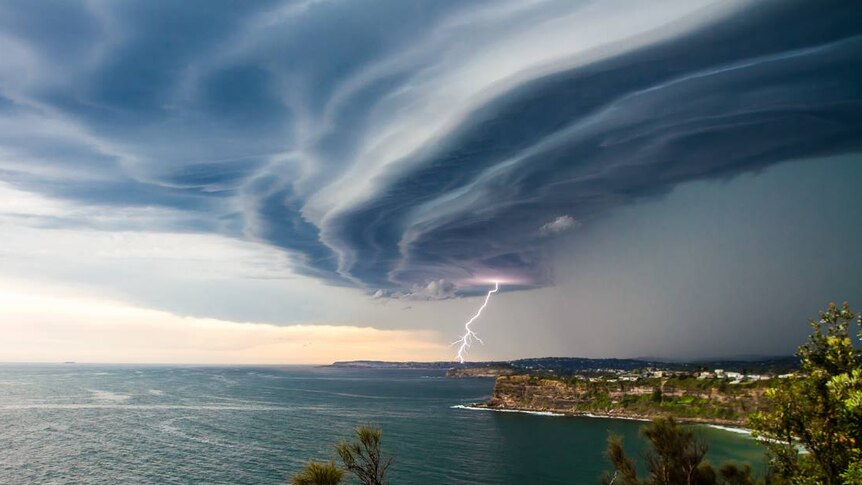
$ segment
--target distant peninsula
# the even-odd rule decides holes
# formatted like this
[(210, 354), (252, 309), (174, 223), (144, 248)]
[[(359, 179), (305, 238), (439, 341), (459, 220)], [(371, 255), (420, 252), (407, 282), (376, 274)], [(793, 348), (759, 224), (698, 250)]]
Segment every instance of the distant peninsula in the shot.
[(390, 369), (428, 369), (453, 370), (453, 377), (461, 377), (457, 371), (463, 369), (485, 368), (492, 369), (511, 369), (517, 373), (566, 376), (581, 373), (605, 373), (609, 371), (631, 371), (640, 369), (653, 368), (676, 371), (691, 372), (713, 368), (725, 369), (730, 371), (743, 372), (780, 374), (795, 370), (798, 366), (798, 358), (790, 356), (754, 357), (742, 359), (717, 359), (677, 362), (658, 359), (553, 357), (528, 358), (505, 361), (480, 361), (460, 363), (456, 361), (436, 361), (432, 362), (412, 361), (391, 361), (359, 360), (334, 362), (328, 367), (345, 368)]
[(718, 360), (698, 362), (665, 362), (636, 359), (546, 357), (493, 362), (397, 362), (363, 361), (337, 362), (331, 366), (346, 368), (405, 369), (431, 369), (446, 370), (446, 376), (453, 378), (495, 378), (492, 396), (486, 402), (474, 403), (469, 407), (495, 410), (545, 412), (569, 415), (582, 415), (626, 419), (650, 419), (661, 416), (672, 416), (681, 421), (736, 426), (741, 426), (752, 412), (763, 409), (765, 391), (781, 379), (794, 378), (799, 363), (795, 357), (774, 357), (749, 360)]

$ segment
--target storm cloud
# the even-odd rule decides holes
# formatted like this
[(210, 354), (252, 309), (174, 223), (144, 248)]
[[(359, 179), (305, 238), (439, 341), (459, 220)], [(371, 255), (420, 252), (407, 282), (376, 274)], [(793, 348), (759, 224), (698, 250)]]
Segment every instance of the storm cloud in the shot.
[[(852, 1), (711, 2), (706, 0), (653, 3), (568, 1), (502, 2), (306, 1), (292, 2), (60, 2), (50, 5), (10, 1), (0, 6), (0, 179), (21, 190), (95, 206), (158, 209), (159, 218), (147, 219), (152, 229), (212, 233), (266, 243), (290, 255), (294, 270), (339, 286), (355, 286), (377, 295), (418, 295), (431, 299), (471, 293), (494, 279), (511, 289), (547, 286), (554, 282), (548, 248), (559, 237), (635, 201), (661, 196), (682, 182), (731, 177), (782, 162), (858, 151), (862, 144), (862, 16)], [(31, 220), (31, 224), (98, 227), (100, 222), (78, 215)], [(110, 230), (122, 229), (123, 221), (112, 220)]]

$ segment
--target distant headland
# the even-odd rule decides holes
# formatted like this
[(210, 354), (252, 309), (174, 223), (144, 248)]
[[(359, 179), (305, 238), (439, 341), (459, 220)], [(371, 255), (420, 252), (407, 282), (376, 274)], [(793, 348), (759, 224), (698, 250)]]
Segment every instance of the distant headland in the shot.
[(711, 369), (722, 369), (734, 372), (748, 372), (760, 374), (782, 374), (798, 369), (798, 359), (793, 356), (775, 356), (763, 357), (753, 356), (749, 358), (677, 361), (654, 359), (609, 358), (555, 357), (526, 358), (506, 361), (477, 361), (460, 363), (456, 361), (388, 361), (366, 360), (340, 361), (332, 363), (329, 367), (344, 368), (404, 369), (434, 369), (449, 370), (485, 368), (492, 369), (509, 369), (517, 373), (569, 375), (583, 372), (628, 371), (650, 368), (670, 371), (693, 372)]
[(404, 369), (427, 369), (446, 370), (446, 376), (453, 378), (495, 378), (495, 384), (490, 400), (468, 405), (475, 408), (510, 411), (520, 411), (630, 419), (650, 419), (662, 416), (672, 416), (682, 421), (735, 426), (742, 425), (749, 414), (763, 408), (765, 390), (781, 379), (794, 378), (799, 365), (797, 357), (772, 357), (749, 360), (723, 360), (680, 362), (666, 362), (638, 359), (545, 357), (492, 362), (404, 362), (360, 361), (336, 362), (331, 366), (343, 368)]

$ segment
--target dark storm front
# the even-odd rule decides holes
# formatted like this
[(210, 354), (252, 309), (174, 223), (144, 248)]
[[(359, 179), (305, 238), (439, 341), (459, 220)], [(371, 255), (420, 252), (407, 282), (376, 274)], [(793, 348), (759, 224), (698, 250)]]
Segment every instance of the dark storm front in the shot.
[[(568, 418), (457, 409), (450, 406), (486, 400), (494, 384), (492, 379), (448, 379), (438, 370), (341, 369), (306, 367), (202, 367), (50, 365), (1, 365), (0, 378), (0, 484), (62, 484), (141, 483), (190, 484), (283, 483), (309, 459), (326, 459), (333, 456), (331, 445), (359, 424), (370, 423), (382, 426), (384, 447), (396, 456), (391, 473), (392, 483), (427, 484), (456, 483), (513, 484), (539, 480), (543, 483), (598, 483), (597, 477), (607, 466), (602, 457), (608, 431), (623, 435), (634, 453), (641, 452), (637, 422), (582, 418)], [(711, 445), (710, 459), (715, 463), (730, 459), (759, 463), (763, 452), (749, 437), (702, 427)]]

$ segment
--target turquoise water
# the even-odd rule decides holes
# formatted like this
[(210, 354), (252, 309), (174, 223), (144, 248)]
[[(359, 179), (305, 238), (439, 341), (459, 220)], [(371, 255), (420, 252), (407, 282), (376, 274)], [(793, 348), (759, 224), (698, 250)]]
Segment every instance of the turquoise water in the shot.
[[(62, 365), (0, 365), (0, 484), (139, 484), (281, 484), (307, 460), (332, 457), (331, 444), (360, 424), (371, 423), (384, 427), (384, 447), (395, 455), (391, 477), (394, 484), (448, 484), (598, 483), (597, 476), (607, 467), (602, 457), (608, 431), (623, 434), (632, 453), (642, 452), (637, 422), (600, 419), (558, 417), (453, 409), (453, 405), (485, 400), (493, 388), (492, 379), (447, 379), (439, 371), (338, 369), (306, 367), (193, 367)], [(762, 460), (762, 447), (743, 435), (699, 426), (711, 445), (710, 460)]]

